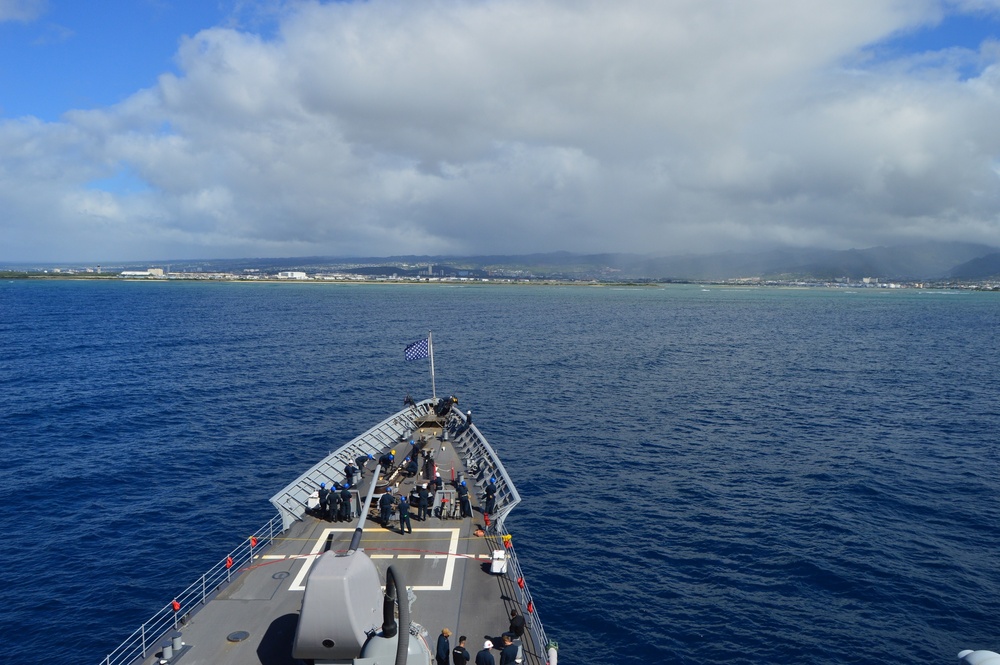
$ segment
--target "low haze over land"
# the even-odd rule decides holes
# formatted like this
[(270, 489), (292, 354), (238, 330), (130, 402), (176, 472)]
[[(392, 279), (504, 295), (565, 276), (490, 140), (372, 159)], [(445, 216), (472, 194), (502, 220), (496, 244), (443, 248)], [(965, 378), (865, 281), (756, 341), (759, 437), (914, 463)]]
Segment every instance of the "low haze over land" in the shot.
[(94, 5), (66, 0), (0, 0), (0, 261), (124, 260), (172, 257), (456, 255), (547, 252), (629, 252), (662, 256), (791, 247), (837, 250), (929, 240), (1000, 246), (1000, 0), (668, 1), (463, 0), (339, 2), (112, 0)]

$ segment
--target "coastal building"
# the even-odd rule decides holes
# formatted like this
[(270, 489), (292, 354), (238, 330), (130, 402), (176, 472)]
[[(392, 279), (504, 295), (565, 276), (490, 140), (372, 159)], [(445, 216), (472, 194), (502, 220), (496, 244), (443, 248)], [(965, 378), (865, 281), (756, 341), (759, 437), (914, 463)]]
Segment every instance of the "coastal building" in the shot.
[(278, 273), (277, 278), (282, 279), (307, 280), (308, 278), (305, 272), (293, 271), (284, 271)]
[(164, 272), (162, 268), (150, 268), (144, 271), (124, 271), (119, 274), (120, 277), (131, 278), (158, 277), (161, 278), (164, 276)]

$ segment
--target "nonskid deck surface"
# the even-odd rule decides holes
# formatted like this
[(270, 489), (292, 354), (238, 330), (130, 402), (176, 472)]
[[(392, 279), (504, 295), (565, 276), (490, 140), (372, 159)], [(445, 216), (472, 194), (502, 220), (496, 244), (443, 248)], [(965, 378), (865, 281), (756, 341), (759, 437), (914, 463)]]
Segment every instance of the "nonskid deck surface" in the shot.
[[(445, 519), (432, 515), (425, 521), (416, 520), (416, 508), (411, 509), (413, 534), (400, 534), (398, 516), (394, 516), (388, 529), (380, 527), (375, 501), (366, 521), (360, 547), (373, 559), (384, 583), (387, 567), (391, 564), (415, 597), (410, 609), (411, 621), (422, 627), (432, 655), (442, 628), (451, 630), (450, 645), (455, 648), (461, 635), (469, 637), (466, 646), (473, 658), (487, 636), (499, 647), (499, 636), (508, 630), (511, 609), (516, 607), (510, 576), (490, 573), (492, 552), (504, 546), (491, 536), (475, 535), (485, 525), (475, 492), (470, 492), (474, 509), (473, 518)], [(330, 522), (308, 514), (274, 541), (273, 546), (255, 556), (247, 570), (235, 571), (232, 580), (217, 596), (178, 627), (184, 647), (169, 661), (173, 665), (244, 665), (248, 664), (275, 665), (302, 663), (292, 657), (292, 647), (307, 576), (314, 561), (325, 550), (346, 551), (358, 522), (356, 515), (350, 522)], [(453, 467), (457, 474), (462, 471), (461, 461), (447, 442), (434, 441), (435, 458), (442, 477), (449, 482)], [(395, 493), (407, 493), (425, 480), (420, 477), (392, 481)], [(532, 644), (529, 630), (523, 636), (524, 663), (535, 662), (539, 649)], [(360, 488), (364, 498), (376, 466), (370, 461)], [(160, 648), (143, 663), (159, 663)]]

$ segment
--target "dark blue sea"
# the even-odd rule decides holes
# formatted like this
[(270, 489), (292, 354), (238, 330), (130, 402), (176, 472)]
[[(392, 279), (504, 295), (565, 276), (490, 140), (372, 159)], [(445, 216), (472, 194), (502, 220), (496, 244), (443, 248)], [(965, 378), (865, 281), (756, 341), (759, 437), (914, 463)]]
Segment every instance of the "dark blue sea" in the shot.
[(1000, 359), (1000, 295), (968, 292), (758, 288), (273, 284), (176, 282), (0, 281), (0, 528), (5, 548), (0, 573), (0, 662), (98, 663), (123, 639), (273, 515), (269, 497), (327, 453), (430, 389), (427, 361), (403, 362), (403, 346), (434, 332), (437, 392), (456, 395), (500, 453), (524, 500), (507, 521), (544, 625), (565, 663), (777, 664), (952, 663), (964, 648), (1000, 649)]

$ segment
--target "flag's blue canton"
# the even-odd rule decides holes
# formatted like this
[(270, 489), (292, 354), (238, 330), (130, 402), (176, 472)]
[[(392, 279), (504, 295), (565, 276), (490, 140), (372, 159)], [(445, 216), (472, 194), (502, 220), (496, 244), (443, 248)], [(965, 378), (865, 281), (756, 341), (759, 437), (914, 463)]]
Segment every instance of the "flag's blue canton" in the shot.
[(415, 360), (429, 357), (429, 348), (427, 339), (424, 339), (417, 342), (412, 343), (405, 348), (404, 353), (406, 360)]

